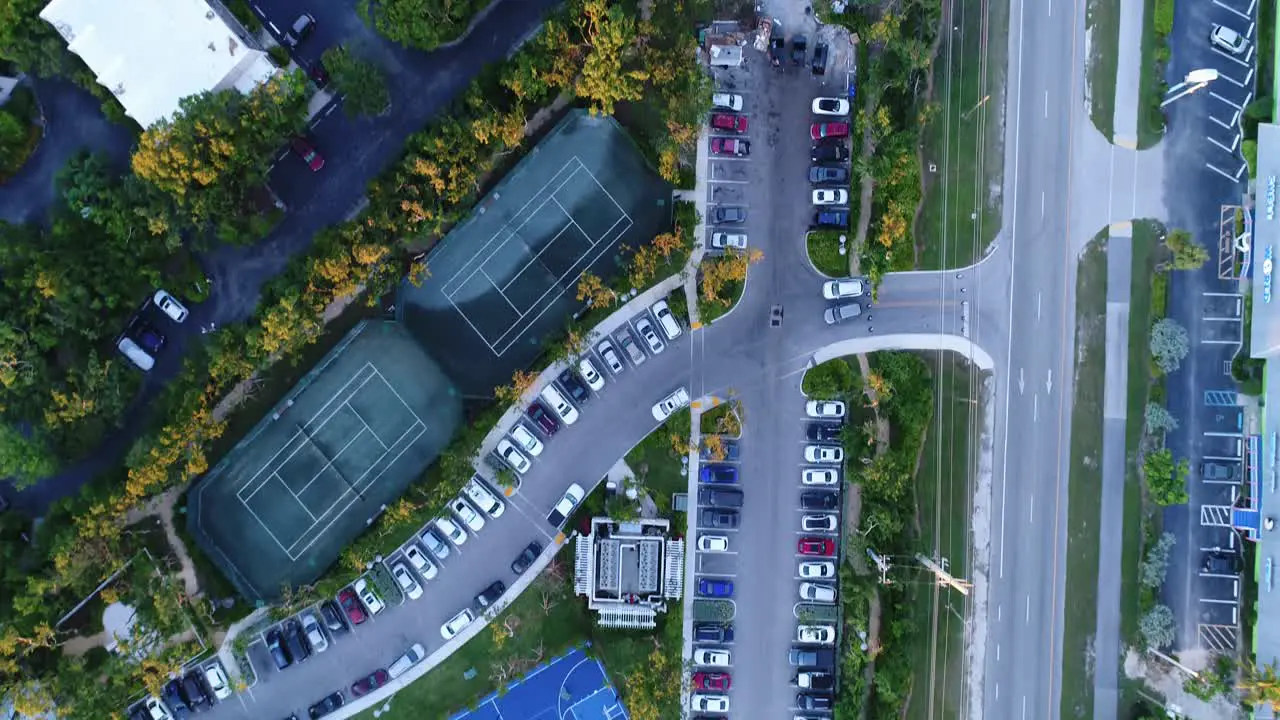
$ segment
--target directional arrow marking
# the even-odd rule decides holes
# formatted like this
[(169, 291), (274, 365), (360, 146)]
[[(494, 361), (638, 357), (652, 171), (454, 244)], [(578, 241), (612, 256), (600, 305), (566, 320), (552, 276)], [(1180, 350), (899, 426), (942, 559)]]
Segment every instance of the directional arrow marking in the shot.
[(1048, 375), (1046, 381), (1046, 385), (1047, 393), (1050, 394), (1052, 393), (1052, 370), (1048, 370)]
[(1022, 368), (1020, 368), (1019, 373), (1019, 381), (1018, 383), (1019, 387), (1020, 395), (1024, 393), (1025, 384), (1024, 373)]

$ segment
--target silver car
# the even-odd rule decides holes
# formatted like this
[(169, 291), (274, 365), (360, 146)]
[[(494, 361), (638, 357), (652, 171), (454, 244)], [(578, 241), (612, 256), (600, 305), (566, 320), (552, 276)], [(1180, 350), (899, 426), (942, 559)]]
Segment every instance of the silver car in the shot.
[(851, 320), (859, 316), (861, 312), (860, 306), (856, 303), (846, 303), (827, 308), (824, 314), (824, 320), (828, 325), (832, 325)]

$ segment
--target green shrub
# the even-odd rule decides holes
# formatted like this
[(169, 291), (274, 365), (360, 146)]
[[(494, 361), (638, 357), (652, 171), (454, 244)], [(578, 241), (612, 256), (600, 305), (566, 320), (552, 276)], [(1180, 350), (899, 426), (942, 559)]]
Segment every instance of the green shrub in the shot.
[(839, 239), (842, 235), (848, 238), (848, 234), (837, 231), (813, 231), (807, 234), (806, 242), (809, 259), (820, 273), (833, 277), (847, 277), (849, 270), (849, 255), (840, 253)]
[(289, 53), (283, 46), (275, 45), (268, 49), (268, 54), (273, 63), (278, 67), (285, 68), (290, 64), (291, 60)]
[(256, 35), (263, 27), (261, 22), (250, 6), (247, 0), (231, 0), (225, 4), (226, 6), (237, 20), (244, 26), (249, 33)]
[(1172, 30), (1174, 19), (1174, 0), (1155, 0), (1154, 6), (1153, 22), (1156, 33), (1162, 37), (1169, 35)]
[(843, 358), (835, 358), (809, 369), (804, 375), (802, 383), (802, 390), (806, 396), (816, 399), (844, 399), (854, 388), (855, 376), (848, 362)]
[(1246, 139), (1242, 141), (1241, 150), (1243, 157), (1249, 168), (1249, 176), (1254, 179), (1257, 173), (1258, 151), (1257, 140)]

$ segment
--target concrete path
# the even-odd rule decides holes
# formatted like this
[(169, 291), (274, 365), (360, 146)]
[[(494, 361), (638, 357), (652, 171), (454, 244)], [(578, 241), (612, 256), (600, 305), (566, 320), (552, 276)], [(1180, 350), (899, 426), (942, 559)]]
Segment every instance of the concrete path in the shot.
[(1143, 34), (1144, 2), (1120, 2), (1120, 20), (1116, 88), (1116, 98), (1114, 112), (1114, 143), (1122, 148), (1134, 149), (1138, 146), (1137, 119), (1140, 100), (1139, 86), (1142, 69), (1141, 62), (1141, 41)]
[(1126, 412), (1132, 249), (1132, 223), (1123, 222), (1112, 225), (1107, 250), (1107, 298), (1105, 342), (1104, 425), (1101, 472), (1102, 490), (1099, 530), (1099, 558), (1096, 627), (1095, 633), (1094, 718), (1098, 720), (1115, 720), (1118, 712), (1120, 647), (1121, 555), (1123, 540), (1125, 468), (1126, 462)]

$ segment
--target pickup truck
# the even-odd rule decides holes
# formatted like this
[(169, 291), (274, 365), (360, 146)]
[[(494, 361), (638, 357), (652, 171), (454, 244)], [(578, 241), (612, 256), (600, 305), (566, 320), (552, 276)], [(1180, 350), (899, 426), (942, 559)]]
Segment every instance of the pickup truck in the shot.
[(824, 648), (814, 648), (799, 646), (794, 646), (790, 649), (788, 658), (791, 666), (802, 667), (833, 667), (835, 662), (835, 654), (833, 650)]
[(796, 677), (796, 683), (799, 688), (808, 690), (827, 691), (833, 690), (834, 686), (834, 678), (830, 673), (811, 671), (800, 671)]

